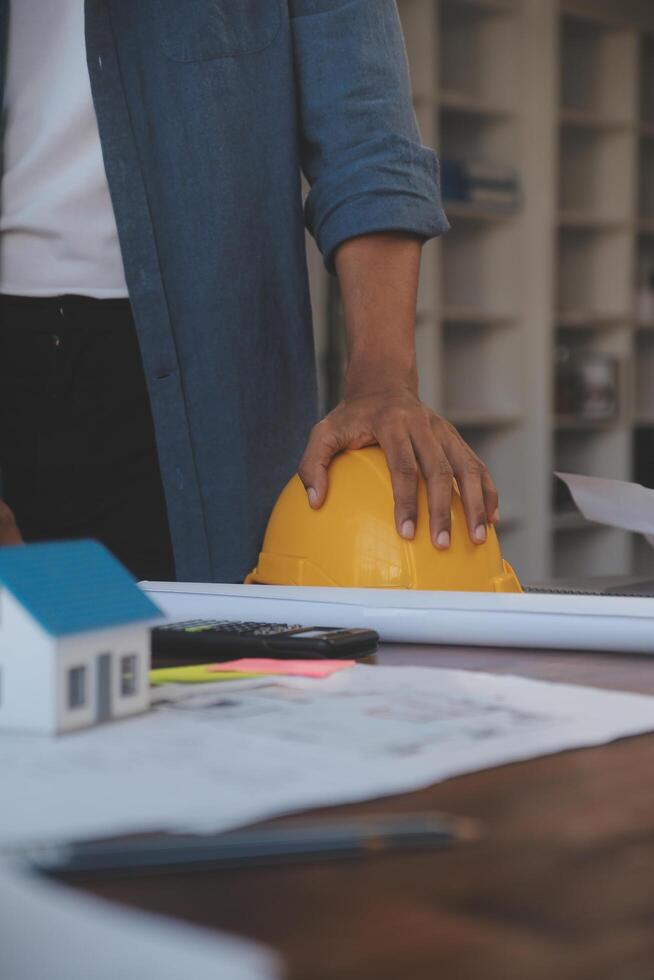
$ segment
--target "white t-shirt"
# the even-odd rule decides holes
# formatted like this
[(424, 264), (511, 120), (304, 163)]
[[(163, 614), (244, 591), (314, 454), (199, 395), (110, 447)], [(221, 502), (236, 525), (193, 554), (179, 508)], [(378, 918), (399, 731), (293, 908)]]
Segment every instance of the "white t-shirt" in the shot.
[(86, 60), (84, 28), (84, 0), (11, 0), (5, 102), (6, 121), (0, 216), (0, 292), (28, 296), (43, 296), (74, 293), (101, 298), (128, 296), (124, 271), (102, 155)]

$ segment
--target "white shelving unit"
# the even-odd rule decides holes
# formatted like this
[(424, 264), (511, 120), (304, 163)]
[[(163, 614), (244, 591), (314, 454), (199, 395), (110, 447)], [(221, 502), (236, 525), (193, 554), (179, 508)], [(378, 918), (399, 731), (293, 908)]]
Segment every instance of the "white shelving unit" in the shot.
[[(577, 515), (554, 508), (553, 471), (559, 469), (618, 478), (654, 480), (654, 312), (645, 319), (638, 316), (637, 292), (645, 276), (654, 273), (654, 4), (645, 0), (398, 0), (412, 75), (416, 113), (424, 142), (437, 148), (441, 160), (479, 161), (516, 169), (521, 181), (521, 206), (510, 214), (477, 204), (445, 203), (452, 230), (424, 248), (416, 331), (423, 399), (451, 420), (488, 464), (500, 489), (503, 550), (525, 580), (564, 575), (654, 570), (654, 551), (625, 533), (584, 524)], [(563, 344), (568, 350), (610, 353), (619, 360), (620, 409), (614, 421), (596, 422), (553, 414), (555, 351)], [(325, 277), (312, 247), (312, 287), (319, 359), (325, 352)], [(651, 444), (651, 476), (642, 471)]]
[[(638, 291), (648, 268), (654, 273), (654, 27), (647, 23), (648, 30), (641, 32), (638, 37), (638, 71), (636, 150), (637, 169), (635, 271)], [(654, 459), (654, 350), (654, 315), (643, 316), (636, 302), (636, 318), (634, 336), (633, 398), (632, 405), (634, 416), (635, 478), (652, 485), (654, 478), (647, 463), (650, 456)], [(642, 538), (636, 537), (633, 544), (634, 564), (635, 571), (649, 574), (654, 572), (654, 551)]]
[[(638, 267), (646, 260), (642, 246), (653, 191), (646, 166), (649, 156), (647, 136), (642, 134), (646, 66), (646, 27), (653, 28), (653, 12), (642, 3), (563, 3), (559, 12), (559, 78), (558, 187), (559, 199), (556, 340), (571, 349), (611, 352), (620, 362), (620, 410), (614, 422), (573, 430), (557, 424), (554, 437), (554, 464), (558, 468), (622, 479), (636, 478), (634, 451), (636, 429), (654, 415), (654, 400), (650, 401), (646, 372), (654, 366), (654, 349), (637, 326)], [(556, 575), (642, 571), (647, 558), (642, 543), (626, 533), (594, 526), (579, 529), (573, 518), (552, 514), (555, 533), (551, 572)], [(566, 221), (566, 215), (574, 209), (580, 221)]]
[[(542, 440), (530, 438), (532, 415), (547, 411), (547, 379), (531, 386), (530, 350), (538, 355), (542, 344), (527, 316), (531, 258), (525, 249), (535, 220), (523, 187), (524, 202), (513, 214), (479, 205), (444, 202), (452, 230), (426, 254), (423, 269), (424, 290), (433, 304), (429, 317), (422, 317), (418, 330), (432, 334), (437, 358), (430, 378), (425, 377), (425, 361), (421, 359), (423, 396), (453, 423), (489, 466), (500, 490), (502, 522), (500, 531), (505, 554), (524, 574), (534, 578), (543, 571), (539, 558), (548, 547), (542, 530), (546, 495), (534, 485), (533, 464)], [(437, 148), (442, 160), (482, 162), (524, 172), (528, 149), (527, 91), (540, 98), (523, 51), (527, 23), (541, 18), (537, 8), (527, 18), (520, 0), (482, 3), (469, 0), (402, 0), (400, 7), (412, 72), (416, 112), (424, 141)]]
[[(539, 502), (531, 495), (531, 451), (529, 443), (529, 378), (523, 367), (529, 357), (530, 329), (525, 329), (527, 297), (524, 286), (529, 264), (525, 251), (529, 212), (525, 204), (513, 213), (489, 207), (445, 201), (451, 231), (426, 252), (423, 263), (423, 294), (430, 304), (418, 323), (418, 336), (424, 344), (431, 343), (436, 359), (421, 360), (423, 398), (452, 422), (491, 469), (500, 489), (503, 545), (506, 556), (533, 577), (541, 571), (537, 562), (539, 523), (534, 514)], [(517, 1), (487, 2), (465, 0), (401, 0), (400, 7), (411, 67), (416, 110), (424, 141), (438, 149), (441, 160), (481, 162), (524, 170), (525, 70), (521, 52), (524, 28), (521, 6)], [(425, 368), (428, 362), (434, 366), (430, 375)]]

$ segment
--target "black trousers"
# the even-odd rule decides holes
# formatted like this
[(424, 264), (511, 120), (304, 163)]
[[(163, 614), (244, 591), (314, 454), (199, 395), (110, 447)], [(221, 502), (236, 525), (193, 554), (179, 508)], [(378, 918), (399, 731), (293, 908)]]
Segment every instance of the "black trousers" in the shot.
[(0, 297), (0, 469), (3, 497), (12, 509), (26, 542), (92, 536), (105, 544), (138, 579), (174, 580), (174, 563), (148, 396), (129, 300), (117, 299), (101, 300), (69, 295), (55, 298)]

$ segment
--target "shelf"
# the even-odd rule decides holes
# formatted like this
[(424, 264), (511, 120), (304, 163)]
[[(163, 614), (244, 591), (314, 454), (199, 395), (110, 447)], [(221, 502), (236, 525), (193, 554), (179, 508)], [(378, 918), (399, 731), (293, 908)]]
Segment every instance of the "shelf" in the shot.
[(511, 531), (524, 526), (526, 520), (520, 514), (508, 512), (506, 516), (501, 514), (497, 529), (499, 533)]
[(556, 325), (558, 329), (593, 330), (599, 329), (604, 330), (616, 327), (629, 326), (632, 322), (632, 312), (622, 314), (609, 314), (584, 310), (572, 311), (561, 311), (556, 314)]
[(621, 130), (629, 130), (634, 128), (634, 122), (627, 120), (621, 119), (600, 113), (591, 112), (586, 110), (570, 109), (563, 108), (559, 113), (559, 119), (561, 126), (573, 128), (612, 131)]
[(452, 219), (479, 223), (490, 223), (501, 222), (513, 219), (519, 214), (519, 210), (501, 210), (473, 204), (443, 201), (443, 206), (447, 217)]
[(601, 217), (594, 214), (585, 214), (581, 212), (559, 212), (558, 219), (559, 228), (563, 231), (568, 231), (574, 233), (583, 233), (625, 231), (631, 228), (631, 223), (622, 219)]
[[(515, 210), (498, 211), (485, 201), (443, 203), (454, 230), (440, 241), (423, 267), (432, 287), (423, 299), (424, 351), (420, 370), (433, 373), (434, 402), (488, 466), (499, 486), (507, 553), (526, 576), (630, 570), (633, 545), (628, 535), (589, 523), (577, 511), (558, 513), (549, 489), (553, 468), (631, 480), (634, 434), (654, 436), (654, 320), (639, 324), (635, 313), (650, 314), (641, 291), (654, 273), (654, 38), (646, 40), (633, 10), (654, 7), (654, 1), (589, 0), (399, 0), (412, 27), (412, 43), (419, 65), (413, 72), (425, 136), (445, 160), (485, 161), (519, 172), (523, 195)], [(551, 411), (556, 347), (565, 345), (581, 364), (585, 355), (615, 357), (619, 364), (620, 398), (615, 418), (597, 420)], [(603, 384), (600, 372), (590, 372), (589, 383)]]
[(634, 125), (636, 117), (635, 64), (637, 56), (635, 37), (632, 33), (597, 18), (562, 15), (560, 22), (560, 101), (563, 113), (570, 120), (584, 125), (588, 117), (622, 125)]
[(616, 175), (628, 173), (633, 164), (633, 142), (628, 131), (610, 131), (582, 128), (563, 128), (560, 134), (559, 145), (558, 215), (560, 225), (582, 230), (604, 229), (622, 222), (625, 226), (632, 217), (633, 197), (632, 182), (616, 179)]
[(619, 316), (634, 302), (632, 261), (633, 257), (633, 239), (631, 235), (617, 233), (597, 234), (584, 230), (578, 233), (562, 233), (558, 236), (557, 261), (557, 306), (563, 311), (592, 311), (613, 317)]
[(456, 409), (449, 411), (445, 408), (443, 415), (451, 424), (460, 429), (503, 429), (515, 427), (521, 423), (522, 416), (514, 414), (498, 414), (491, 411), (467, 411)]
[(650, 225), (654, 225), (654, 143), (645, 142), (640, 144), (638, 154), (639, 173), (638, 192), (638, 217)]
[(640, 110), (642, 125), (654, 136), (654, 37), (650, 34), (642, 36), (640, 56)]
[(509, 312), (495, 312), (474, 307), (456, 306), (442, 307), (441, 314), (442, 323), (450, 325), (479, 326), (486, 326), (491, 327), (504, 325), (515, 321), (517, 314)]
[[(454, 112), (467, 114), (472, 116), (487, 117), (497, 119), (505, 119), (515, 117), (516, 111), (506, 106), (495, 105), (463, 92), (448, 90), (442, 90), (439, 98), (426, 97), (427, 103), (436, 105), (446, 112)], [(419, 105), (424, 103), (425, 97), (420, 95), (415, 101)]]
[(447, 408), (446, 415), (454, 421), (454, 417), (464, 426), (484, 427), (505, 429), (520, 420), (521, 407), (524, 401), (523, 386), (520, 373), (515, 371), (514, 363), (516, 339), (513, 331), (493, 330), (481, 325), (459, 323), (443, 330), (441, 348), (442, 361), (446, 368), (442, 380), (442, 402)]
[(605, 420), (594, 420), (581, 418), (574, 416), (563, 416), (559, 415), (554, 418), (554, 426), (557, 431), (566, 432), (601, 432), (612, 431), (618, 428), (623, 424), (623, 420), (619, 419)]
[(496, 14), (515, 13), (516, 9), (516, 5), (515, 0), (442, 0), (443, 3), (457, 10), (463, 9), (482, 14)]
[(480, 0), (438, 4), (438, 27), (440, 42), (436, 63), (437, 74), (443, 105), (484, 113), (489, 105), (492, 111), (497, 105), (503, 114), (507, 108), (515, 108), (517, 85), (517, 67), (514, 55), (519, 35), (519, 18), (488, 15), (500, 12), (498, 8), (491, 9), (497, 0), (485, 3)]
[(516, 267), (520, 260), (520, 233), (521, 223), (514, 220), (468, 220), (464, 219), (455, 222), (452, 232), (444, 236), (440, 246), (441, 266), (438, 294), (444, 308), (480, 309), (504, 311), (513, 307), (517, 308), (520, 301), (520, 283), (515, 274)]
[(579, 511), (571, 511), (569, 512), (553, 513), (551, 517), (551, 526), (553, 531), (558, 532), (585, 531), (596, 529), (599, 525), (588, 522)]
[(652, 382), (652, 372), (654, 368), (654, 334), (646, 331), (637, 334), (634, 355), (633, 387), (634, 399), (634, 425), (650, 425), (654, 420), (654, 386)]
[(434, 326), (438, 320), (438, 315), (430, 310), (418, 310), (416, 314), (415, 321), (416, 327)]
[(624, 21), (618, 17), (605, 10), (588, 8), (582, 9), (575, 7), (566, 7), (565, 0), (563, 0), (561, 11), (562, 20), (571, 24), (577, 24), (586, 28), (613, 28), (622, 26)]

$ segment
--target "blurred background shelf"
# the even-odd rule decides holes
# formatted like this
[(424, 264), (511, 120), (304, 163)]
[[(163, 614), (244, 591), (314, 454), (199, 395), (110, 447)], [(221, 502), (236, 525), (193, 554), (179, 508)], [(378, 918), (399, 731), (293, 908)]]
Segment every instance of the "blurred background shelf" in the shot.
[(556, 430), (570, 432), (596, 432), (611, 431), (617, 428), (619, 424), (618, 420), (612, 421), (607, 421), (586, 419), (575, 416), (569, 416), (559, 415), (554, 417), (554, 426)]
[(631, 324), (633, 318), (630, 311), (620, 314), (607, 314), (599, 311), (577, 310), (568, 310), (555, 313), (555, 323), (558, 328), (568, 330), (607, 330)]
[[(654, 573), (654, 550), (632, 535), (589, 524), (574, 511), (553, 503), (555, 469), (654, 484), (654, 3), (641, 0), (398, 0), (412, 77), (416, 114), (424, 143), (438, 149), (451, 232), (423, 248), (417, 339), (421, 397), (453, 422), (491, 470), (500, 490), (502, 521), (499, 528), (505, 554), (526, 580), (578, 574)], [(344, 358), (340, 304), (314, 247), (310, 246), (311, 281), (323, 407), (335, 402)], [(615, 408), (612, 417), (596, 420), (556, 408), (563, 366), (577, 365), (580, 381), (596, 386), (594, 410)], [(464, 179), (459, 194), (452, 194), (449, 182), (458, 167)]]
[(444, 3), (459, 8), (468, 8), (478, 13), (502, 13), (514, 11), (517, 0), (443, 0)]
[(551, 517), (552, 530), (556, 533), (582, 531), (590, 531), (598, 526), (585, 520), (583, 516), (575, 511), (567, 513), (553, 513)]
[(559, 121), (563, 127), (574, 129), (606, 130), (610, 131), (631, 129), (631, 125), (628, 121), (609, 115), (577, 109), (560, 109), (559, 114)]
[(417, 105), (429, 104), (440, 108), (443, 112), (460, 113), (468, 115), (504, 119), (514, 117), (516, 113), (510, 107), (494, 104), (463, 92), (443, 90), (439, 97), (423, 94), (415, 100)]
[(558, 224), (561, 229), (579, 233), (592, 232), (628, 231), (632, 228), (629, 222), (615, 218), (604, 217), (591, 213), (585, 214), (581, 212), (559, 212), (558, 219)]
[(463, 432), (466, 429), (479, 430), (511, 428), (520, 424), (522, 416), (516, 415), (504, 415), (481, 411), (451, 409), (446, 406), (444, 413), (450, 422)]
[(517, 316), (516, 312), (496, 312), (473, 307), (454, 307), (450, 306), (441, 308), (440, 318), (445, 325), (461, 324), (465, 325), (495, 327), (506, 325), (516, 321)]
[(456, 225), (459, 221), (480, 222), (500, 222), (509, 220), (515, 216), (515, 212), (511, 211), (504, 211), (498, 208), (482, 207), (478, 205), (445, 201), (444, 205), (451, 224)]

